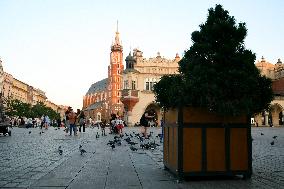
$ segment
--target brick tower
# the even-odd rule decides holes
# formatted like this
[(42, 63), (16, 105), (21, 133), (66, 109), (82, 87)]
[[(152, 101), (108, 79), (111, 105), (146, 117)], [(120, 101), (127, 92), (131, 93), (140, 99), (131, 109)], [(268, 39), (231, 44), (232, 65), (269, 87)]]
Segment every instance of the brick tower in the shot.
[(118, 22), (117, 24), (117, 30), (115, 34), (115, 40), (111, 46), (110, 59), (110, 64), (108, 67), (108, 104), (109, 114), (114, 113), (119, 115), (123, 115), (123, 105), (120, 99), (121, 97), (122, 84), (123, 80), (122, 77), (122, 73), (124, 69), (123, 62), (123, 48), (120, 41), (118, 29)]

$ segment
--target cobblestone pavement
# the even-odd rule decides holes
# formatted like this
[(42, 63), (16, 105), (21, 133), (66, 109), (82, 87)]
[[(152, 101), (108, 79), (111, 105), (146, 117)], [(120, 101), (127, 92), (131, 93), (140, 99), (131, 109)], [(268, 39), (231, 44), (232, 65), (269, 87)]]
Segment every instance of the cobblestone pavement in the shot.
[[(12, 131), (12, 136), (6, 136), (0, 135), (0, 188), (83, 188), (100, 188), (105, 189), (118, 188), (137, 188), (141, 189), (152, 188), (199, 188), (277, 188), (284, 188), (284, 128), (252, 128), (253, 146), (253, 174), (251, 179), (245, 180), (236, 178), (224, 179), (214, 179), (192, 180), (178, 183), (176, 178), (171, 174), (163, 169), (162, 154), (162, 146), (158, 146), (156, 150), (143, 150), (131, 151), (125, 141), (114, 149), (107, 145), (108, 140), (113, 140), (114, 135), (101, 136), (97, 140), (95, 136), (99, 129), (86, 128), (86, 133), (82, 133), (77, 136), (70, 136), (65, 134), (62, 129), (58, 130), (50, 128), (40, 135), (40, 128), (23, 129), (25, 128), (14, 128)], [(125, 133), (139, 132), (139, 128), (125, 128)], [(80, 143), (87, 152), (81, 156), (78, 148)], [(161, 132), (160, 128), (149, 128), (154, 132), (154, 136)], [(62, 156), (57, 152), (60, 145), (63, 150)], [(159, 139), (153, 136), (152, 140), (159, 144)], [(275, 145), (269, 144), (274, 140)], [(271, 138), (276, 135), (276, 139)]]

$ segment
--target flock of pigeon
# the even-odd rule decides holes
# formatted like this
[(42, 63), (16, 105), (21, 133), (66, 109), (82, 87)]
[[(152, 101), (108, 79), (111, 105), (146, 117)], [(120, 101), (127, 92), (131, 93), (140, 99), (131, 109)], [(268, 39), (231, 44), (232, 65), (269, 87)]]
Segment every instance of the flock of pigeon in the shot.
[[(137, 133), (133, 132), (129, 134), (127, 133), (117, 136), (118, 135), (114, 136), (114, 140), (109, 140), (107, 144), (108, 145), (110, 146), (112, 150), (116, 148), (117, 146), (121, 146), (123, 141), (123, 140), (128, 144), (131, 151), (137, 151), (139, 148), (143, 150), (154, 150), (161, 144), (157, 144), (155, 138), (158, 138), (162, 143), (162, 136), (163, 135), (159, 134), (155, 137), (153, 136), (153, 132), (149, 132), (151, 133), (145, 137), (141, 134)], [(79, 151), (81, 155), (88, 152), (84, 149), (83, 149), (82, 145), (79, 145)], [(59, 145), (58, 150), (59, 155), (63, 155), (63, 150), (61, 146), (60, 147)], [(97, 140), (100, 136), (97, 131), (95, 138), (96, 137)], [(102, 136), (106, 136), (104, 133)], [(139, 147), (137, 146), (139, 143)]]
[[(272, 143), (271, 141), (270, 144), (271, 145), (273, 146), (275, 143), (276, 138), (277, 140), (277, 136), (276, 135), (272, 137), (273, 139)], [(264, 133), (261, 133), (261, 135), (264, 135)]]
[[(152, 149), (150, 150), (155, 150), (157, 146), (160, 146), (160, 144), (157, 144), (154, 135), (153, 137), (153, 132), (149, 132), (151, 133), (145, 137), (141, 134), (139, 133), (135, 133), (134, 131), (131, 133), (126, 133), (119, 136), (114, 136), (114, 140), (109, 140), (107, 144), (108, 145), (113, 149), (117, 147), (115, 146), (121, 146), (122, 142), (123, 141), (124, 141), (128, 144), (131, 151), (137, 151), (139, 148), (143, 150), (147, 150)], [(155, 137), (158, 138), (159, 138), (160, 142), (162, 142), (162, 136), (163, 135), (159, 134)], [(137, 146), (138, 145), (140, 146)]]
[[(82, 156), (85, 152), (86, 153), (88, 152), (84, 149), (83, 149), (82, 145), (79, 145), (79, 151)], [(58, 150), (59, 155), (63, 155), (63, 150), (61, 146), (60, 147), (59, 145)]]

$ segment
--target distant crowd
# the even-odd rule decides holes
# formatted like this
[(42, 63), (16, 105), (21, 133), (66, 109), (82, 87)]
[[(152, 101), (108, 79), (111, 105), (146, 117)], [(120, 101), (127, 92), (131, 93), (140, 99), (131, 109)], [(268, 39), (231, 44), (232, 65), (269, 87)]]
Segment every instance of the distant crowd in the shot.
[[(85, 132), (85, 127), (92, 127), (90, 128), (98, 127), (98, 129), (101, 129), (101, 134), (105, 136), (105, 128), (109, 126), (109, 132), (112, 134), (116, 134), (123, 135), (123, 128), (127, 126), (125, 122), (122, 117), (112, 113), (109, 122), (105, 120), (96, 121), (91, 118), (86, 119), (84, 112), (78, 109), (75, 113), (72, 107), (68, 107), (62, 120), (61, 119), (53, 120), (55, 119), (50, 119), (48, 115), (43, 115), (38, 118), (14, 117), (9, 118), (10, 120), (10, 125), (13, 127), (19, 127), (32, 128), (39, 127), (42, 129), (47, 129), (51, 126), (56, 127), (64, 127), (66, 134), (73, 135), (78, 135), (78, 132)], [(142, 132), (143, 136), (147, 136), (147, 127), (157, 126), (157, 120), (155, 117), (155, 112), (151, 110), (143, 112), (140, 121), (136, 124), (144, 128)], [(161, 124), (162, 126), (162, 121)]]

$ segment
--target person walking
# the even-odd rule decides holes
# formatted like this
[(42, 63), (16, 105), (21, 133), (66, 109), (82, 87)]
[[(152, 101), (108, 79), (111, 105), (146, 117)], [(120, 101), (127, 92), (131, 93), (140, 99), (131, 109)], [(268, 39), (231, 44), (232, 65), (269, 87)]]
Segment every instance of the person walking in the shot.
[(117, 117), (116, 121), (115, 125), (116, 123), (117, 130), (119, 135), (122, 136), (123, 134), (123, 129), (124, 127), (123, 122), (121, 118), (122, 117)]
[(104, 120), (106, 119), (102, 120), (101, 127), (101, 132), (102, 136), (106, 136), (105, 131), (106, 124), (106, 120)]
[(85, 132), (85, 123), (86, 125), (85, 121), (85, 117), (84, 112), (78, 109), (77, 110), (77, 116), (79, 127), (79, 132), (81, 132), (83, 126), (83, 132)]
[(148, 137), (147, 130), (147, 129), (149, 126), (149, 121), (153, 119), (155, 117), (151, 115), (150, 116), (150, 111), (145, 111), (141, 117), (140, 120), (140, 125), (143, 127), (142, 134), (146, 139)]
[(61, 119), (59, 117), (57, 120), (57, 127), (60, 128), (61, 126)]
[(74, 112), (72, 108), (71, 107), (70, 112), (68, 115), (70, 128), (70, 136), (72, 135), (72, 131), (73, 129), (73, 134), (76, 135), (77, 135), (76, 130), (76, 120), (77, 116), (75, 112)]
[(67, 135), (70, 129), (69, 119), (69, 115), (71, 111), (72, 108), (69, 106), (65, 113), (65, 131)]

